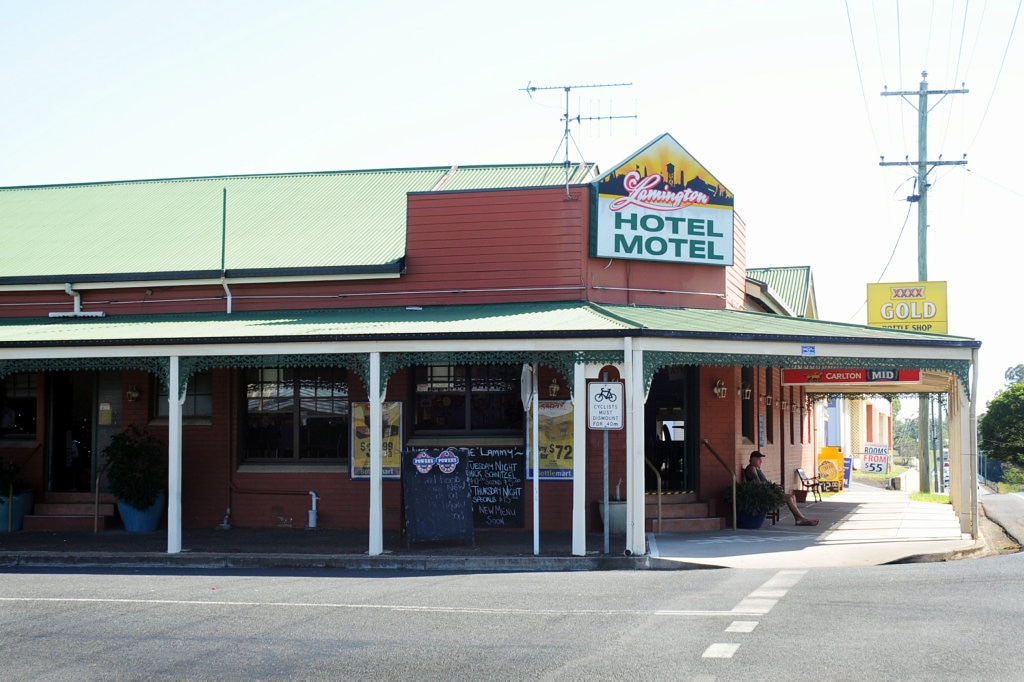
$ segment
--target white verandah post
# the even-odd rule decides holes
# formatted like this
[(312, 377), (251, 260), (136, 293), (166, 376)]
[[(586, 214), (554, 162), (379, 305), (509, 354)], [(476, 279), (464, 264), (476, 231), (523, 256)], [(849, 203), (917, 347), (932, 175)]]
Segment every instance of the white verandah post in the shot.
[(179, 374), (179, 356), (170, 356), (169, 361), (168, 396), (169, 405), (168, 416), (168, 484), (167, 488), (168, 506), (167, 537), (167, 554), (181, 553), (182, 545), (182, 417), (184, 396), (181, 392)]
[(382, 482), (383, 462), (382, 458), (383, 428), (383, 414), (382, 405), (384, 397), (384, 391), (381, 384), (381, 352), (371, 352), (369, 356), (370, 364), (370, 383), (368, 394), (370, 413), (370, 455), (369, 540), (368, 555), (375, 556), (383, 553), (383, 501)]

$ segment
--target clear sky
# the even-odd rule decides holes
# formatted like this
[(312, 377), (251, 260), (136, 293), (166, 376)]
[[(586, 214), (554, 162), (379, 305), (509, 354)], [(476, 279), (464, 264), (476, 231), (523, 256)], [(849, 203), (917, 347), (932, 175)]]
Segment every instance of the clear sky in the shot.
[(939, 166), (930, 173), (927, 279), (948, 282), (950, 333), (980, 339), (979, 409), (1004, 386), (1003, 372), (1024, 360), (1021, 288), (1024, 170), (1020, 126), (1024, 89), (1024, 31), (1021, 0), (734, 0), (663, 3), (527, 0), (511, 3), (461, 1), (356, 3), (346, 0), (0, 0), (0, 186), (229, 174), (562, 161), (566, 93), (561, 89), (524, 92), (526, 86), (632, 85), (569, 90), (569, 159), (592, 161), (606, 171), (666, 131), (735, 194), (737, 212), (747, 224), (749, 267), (811, 265), (822, 319), (864, 324), (866, 283), (917, 281), (917, 205), (905, 201), (913, 193), (916, 168), (882, 168), (878, 161), (917, 160), (917, 97), (880, 96), (881, 91), (917, 91), (925, 69), (930, 90), (969, 89), (969, 94), (929, 97), (928, 160), (967, 158), (967, 166)]

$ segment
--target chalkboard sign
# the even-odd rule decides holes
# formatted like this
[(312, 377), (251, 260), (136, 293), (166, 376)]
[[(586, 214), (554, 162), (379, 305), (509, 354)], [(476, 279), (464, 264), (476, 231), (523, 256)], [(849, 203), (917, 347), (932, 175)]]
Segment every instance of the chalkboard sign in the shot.
[(459, 448), (459, 452), (466, 452), (468, 456), (468, 478), (472, 496), (474, 523), (476, 527), (524, 528), (524, 505), (525, 455), (522, 447), (474, 447), (470, 448)]
[(421, 449), (402, 452), (402, 474), (408, 543), (431, 542), (447, 540), (474, 540), (473, 507), (471, 490), (467, 477), (467, 458), (465, 453), (453, 448), (445, 449)]

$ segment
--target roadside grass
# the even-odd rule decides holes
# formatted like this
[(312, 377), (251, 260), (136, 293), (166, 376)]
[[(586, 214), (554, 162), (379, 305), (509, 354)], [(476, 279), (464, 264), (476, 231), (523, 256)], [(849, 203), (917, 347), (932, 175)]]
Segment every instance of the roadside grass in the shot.
[(866, 480), (878, 482), (887, 483), (889, 479), (898, 476), (909, 469), (910, 467), (894, 465), (888, 473), (871, 473), (860, 471), (854, 471), (851, 477), (855, 480)]
[(949, 494), (940, 493), (911, 492), (908, 498), (913, 501), (929, 502), (943, 504), (950, 504)]

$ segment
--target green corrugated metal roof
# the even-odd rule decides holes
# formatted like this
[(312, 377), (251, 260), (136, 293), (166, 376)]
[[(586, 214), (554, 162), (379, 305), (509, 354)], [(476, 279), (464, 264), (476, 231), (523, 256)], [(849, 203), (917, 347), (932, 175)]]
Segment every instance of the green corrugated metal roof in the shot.
[(810, 266), (792, 266), (790, 267), (755, 268), (747, 268), (747, 277), (766, 284), (771, 292), (789, 308), (797, 316), (802, 317), (806, 315), (812, 290), (811, 271)]
[(267, 342), (285, 340), (326, 340), (447, 337), (458, 338), (616, 337), (626, 335), (665, 335), (686, 338), (728, 338), (748, 340), (794, 339), (836, 342), (890, 343), (900, 345), (957, 346), (973, 347), (980, 344), (970, 339), (731, 310), (708, 310), (599, 305), (582, 302), (554, 302), (486, 305), (403, 307), (221, 314), (206, 314), (66, 319), (10, 319), (0, 321), (0, 347), (16, 347), (170, 343)]
[(550, 164), (546, 165), (527, 165), (459, 167), (457, 172), (443, 182), (439, 188), (446, 191), (484, 189), (500, 187), (543, 187), (562, 184), (577, 184), (590, 182), (597, 177), (597, 167), (590, 164), (572, 164), (568, 170), (568, 176), (564, 164)]
[[(26, 187), (0, 188), (0, 239), (6, 246), (0, 253), (0, 283), (170, 279), (220, 276), (223, 232), (224, 266), (230, 276), (256, 276), (296, 272), (395, 271), (406, 250), (406, 195), (410, 192), (561, 185), (567, 180), (562, 164), (446, 167), (291, 174), (189, 178)], [(571, 182), (586, 182), (597, 175), (593, 166), (575, 164), (570, 167)]]
[(602, 309), (639, 327), (688, 336), (709, 336), (767, 340), (781, 338), (824, 340), (837, 343), (852, 342), (904, 342), (941, 345), (948, 344), (976, 343), (968, 338), (842, 323), (738, 310), (682, 309), (603, 305)]

